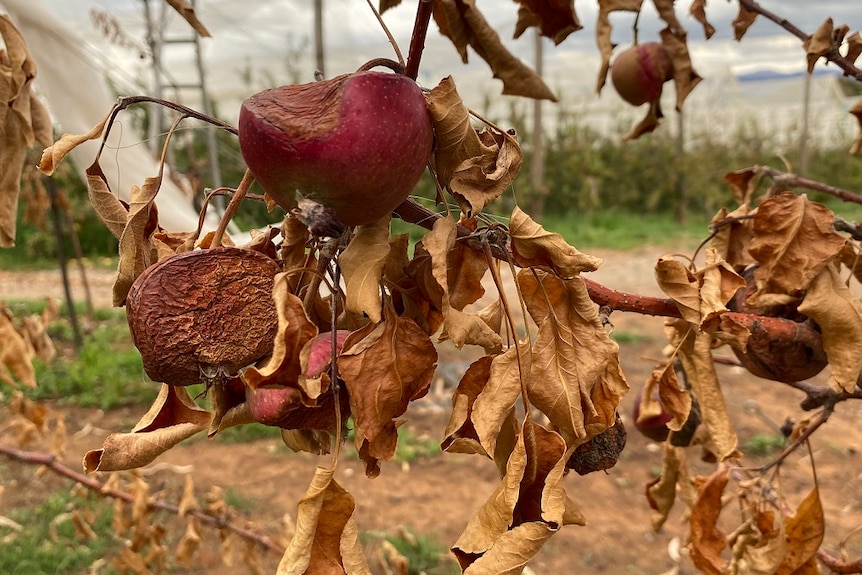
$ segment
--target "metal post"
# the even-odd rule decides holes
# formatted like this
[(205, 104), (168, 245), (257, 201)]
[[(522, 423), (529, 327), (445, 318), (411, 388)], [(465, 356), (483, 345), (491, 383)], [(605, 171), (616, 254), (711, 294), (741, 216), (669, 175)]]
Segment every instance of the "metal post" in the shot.
[[(545, 157), (543, 139), (543, 122), (542, 117), (543, 107), (542, 100), (536, 98), (533, 102), (533, 114), (531, 146), (532, 150), (531, 173), (531, 184), (533, 189), (534, 197), (532, 204), (532, 216), (540, 219), (543, 213), (546, 193), (544, 179)], [(534, 40), (534, 68), (537, 74), (541, 77), (543, 73), (543, 42), (540, 29), (536, 28)]]

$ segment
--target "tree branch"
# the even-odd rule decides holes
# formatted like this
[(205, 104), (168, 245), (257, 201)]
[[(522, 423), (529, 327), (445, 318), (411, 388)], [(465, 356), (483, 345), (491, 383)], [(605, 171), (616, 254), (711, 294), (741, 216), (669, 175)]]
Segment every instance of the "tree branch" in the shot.
[(413, 80), (417, 79), (422, 54), (424, 50), (427, 33), (433, 9), (433, 0), (419, 0), (409, 48), (405, 75)]
[[(0, 444), (0, 454), (4, 454), (14, 460), (29, 464), (44, 466), (53, 472), (72, 480), (101, 495), (121, 500), (128, 503), (134, 503), (134, 496), (130, 493), (114, 489), (106, 489), (103, 483), (92, 477), (76, 471), (58, 461), (56, 456), (49, 453), (20, 450), (7, 445)], [(265, 535), (253, 531), (233, 524), (225, 519), (214, 516), (197, 509), (191, 509), (187, 514), (196, 518), (203, 524), (220, 529), (226, 529), (245, 539), (258, 543), (261, 547), (283, 556), (284, 548)], [(148, 503), (149, 508), (159, 510), (178, 515), (180, 510), (178, 506), (160, 499), (151, 499)]]
[(832, 195), (844, 201), (853, 203), (862, 204), (862, 194), (841, 188), (829, 185), (802, 177), (792, 173), (784, 172), (768, 166), (756, 166), (753, 168), (756, 173), (761, 173), (765, 174), (782, 187), (799, 187), (818, 191)]
[[(759, 14), (775, 23), (803, 41), (807, 40), (810, 35), (801, 30), (786, 19), (762, 7), (755, 0), (739, 0), (740, 4), (748, 10)], [(840, 54), (838, 50), (834, 48), (822, 56), (835, 64), (844, 71), (845, 75), (850, 76), (858, 81), (862, 81), (862, 69), (858, 68), (855, 64)]]
[(843, 575), (858, 574), (862, 573), (862, 559), (847, 561), (832, 556), (821, 549), (817, 551), (817, 558), (828, 568), (834, 573)]

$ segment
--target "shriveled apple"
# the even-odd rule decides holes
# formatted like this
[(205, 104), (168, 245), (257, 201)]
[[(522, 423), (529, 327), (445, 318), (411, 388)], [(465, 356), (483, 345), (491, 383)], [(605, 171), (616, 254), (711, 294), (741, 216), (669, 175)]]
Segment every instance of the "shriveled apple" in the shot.
[(430, 157), (433, 137), (432, 126), (422, 91), (413, 80), (400, 74), (370, 71), (361, 71), (307, 84), (282, 86), (257, 93), (242, 103), (239, 119), (239, 141), (242, 154), (251, 172), (271, 198), (285, 209), (294, 210), (303, 202), (312, 202), (330, 210), (343, 225), (350, 226), (370, 223), (386, 215), (405, 200), (418, 181)]

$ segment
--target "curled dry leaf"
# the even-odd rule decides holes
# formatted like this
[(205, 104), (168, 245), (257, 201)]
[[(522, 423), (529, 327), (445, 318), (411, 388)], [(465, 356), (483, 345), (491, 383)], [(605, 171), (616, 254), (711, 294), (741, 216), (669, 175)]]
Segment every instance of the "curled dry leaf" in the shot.
[(687, 97), (702, 80), (702, 79), (693, 68), (687, 45), (687, 33), (682, 29), (665, 28), (660, 33), (662, 43), (671, 55), (673, 63), (673, 76), (676, 92), (676, 111), (681, 110)]
[(83, 466), (85, 472), (129, 470), (141, 467), (149, 463), (181, 441), (209, 428), (211, 417), (209, 412), (199, 407), (184, 388), (163, 384), (153, 405), (129, 433), (112, 433), (104, 441), (102, 448), (87, 452), (84, 457)]
[[(644, 388), (639, 411), (639, 420), (646, 420), (660, 415), (663, 409), (673, 417), (666, 425), (671, 431), (679, 431), (685, 423), (688, 418), (692, 405), (691, 395), (680, 387), (674, 366), (674, 358), (670, 358), (658, 368), (653, 370)], [(657, 401), (654, 392), (657, 387), (658, 392)]]
[(862, 36), (857, 30), (845, 38), (848, 45), (845, 58), (852, 63), (854, 63), (862, 53)]
[(0, 382), (4, 382), (13, 387), (17, 387), (16, 379), (27, 387), (34, 388), (37, 382), (32, 361), (36, 355), (34, 349), (16, 328), (12, 320), (12, 313), (0, 302)]
[(734, 36), (737, 41), (741, 40), (747, 31), (754, 22), (757, 17), (758, 13), (747, 8), (740, 1), (738, 15), (733, 22)]
[(859, 352), (862, 347), (862, 303), (850, 290), (832, 265), (827, 265), (811, 283), (805, 296), (798, 310), (812, 318), (821, 327), (823, 348), (828, 358), (831, 371), (829, 386), (836, 391), (852, 392), (856, 386), (862, 369), (862, 359)]
[(287, 547), (277, 569), (277, 575), (321, 575), (326, 574), (371, 575), (362, 552), (358, 537), (359, 533), (354, 516), (356, 500), (333, 479), (334, 470), (318, 467), (306, 493), (298, 504), (295, 533)]
[(743, 269), (756, 261), (750, 254), (748, 248), (753, 238), (753, 224), (751, 219), (747, 217), (750, 213), (750, 208), (746, 202), (730, 213), (726, 208), (720, 209), (712, 219), (709, 227), (714, 230), (712, 239), (709, 244), (717, 253), (720, 257), (736, 270)]
[(774, 573), (778, 575), (791, 575), (809, 572), (801, 570), (813, 560), (816, 566), (816, 554), (824, 539), (825, 525), (824, 512), (819, 494), (819, 489), (815, 486), (797, 508), (793, 516), (786, 519), (784, 529), (786, 544), (786, 551), (783, 560)]
[(15, 242), (18, 200), (22, 173), (27, 152), (37, 140), (47, 146), (52, 139), (50, 122), (45, 108), (31, 91), (31, 85), (36, 75), (36, 64), (30, 55), (25, 40), (8, 16), (0, 14), (0, 32), (4, 45), (2, 52), (2, 73), (0, 77), (0, 97), (4, 103), (0, 115), (0, 166), (4, 167), (0, 175), (0, 248), (13, 247)]
[(646, 485), (646, 496), (650, 506), (655, 512), (651, 517), (652, 530), (658, 532), (666, 521), (675, 502), (678, 490), (687, 505), (691, 506), (694, 501), (695, 492), (690, 477), (685, 448), (675, 446), (668, 442), (664, 442), (662, 468), (660, 475)]
[(520, 5), (514, 37), (519, 38), (528, 27), (537, 27), (543, 36), (552, 39), (557, 46), (572, 33), (583, 28), (580, 23), (576, 14), (573, 0), (553, 0), (549, 1), (535, 0), (518, 0)]
[(857, 155), (862, 149), (862, 99), (858, 99), (850, 108), (848, 112), (856, 118), (858, 125), (858, 130), (857, 135), (850, 149), (849, 153), (852, 155)]
[(572, 278), (585, 271), (595, 271), (602, 263), (601, 259), (581, 252), (567, 243), (560, 234), (547, 231), (517, 206), (512, 213), (509, 225), (512, 252), (516, 262), (523, 267), (535, 267), (550, 271), (562, 278)]
[(690, 7), (690, 14), (703, 26), (706, 39), (710, 39), (715, 33), (715, 28), (707, 19), (705, 10), (706, 4), (706, 0), (694, 0)]
[(812, 73), (818, 59), (833, 50), (833, 22), (832, 18), (827, 18), (818, 28), (813, 35), (809, 36), (803, 43), (803, 48), (805, 49), (808, 66), (808, 74)]
[(759, 171), (754, 167), (749, 167), (738, 171), (725, 173), (723, 177), (734, 197), (741, 207), (744, 204), (748, 204), (753, 196), (758, 180)]
[(474, 0), (440, 0), (435, 3), (433, 15), (441, 33), (452, 41), (465, 63), (467, 62), (467, 45), (471, 46), (480, 57), (487, 62), (495, 77), (503, 81), (503, 94), (556, 101), (555, 97), (539, 75), (507, 50), (501, 41), (497, 33), (477, 8)]
[(766, 199), (757, 209), (753, 223), (754, 238), (749, 246), (749, 253), (761, 264), (755, 273), (757, 292), (747, 300), (750, 305), (763, 306), (787, 303), (801, 296), (811, 282), (844, 247), (846, 239), (833, 228), (834, 214), (824, 205), (808, 200), (806, 194), (798, 195), (789, 192), (784, 192)]
[(727, 546), (727, 539), (725, 535), (717, 526), (718, 519), (722, 510), (722, 495), (729, 479), (729, 469), (720, 469), (706, 479), (700, 487), (697, 498), (691, 510), (690, 524), (691, 528), (691, 539), (689, 546), (693, 563), (703, 573), (707, 575), (721, 575), (727, 562), (721, 555)]
[(563, 526), (571, 524), (585, 525), (585, 519), (565, 492), (562, 479), (567, 458), (565, 441), (557, 434), (527, 420), (523, 426), (500, 483), (495, 491), (471, 519), (452, 549), (464, 572), (473, 575), (519, 574), (524, 566), (551, 536)]
[(529, 399), (566, 438), (570, 444), (583, 443), (614, 425), (617, 406), (629, 389), (619, 362), (619, 347), (610, 337), (602, 325), (598, 313), (598, 307), (590, 298), (585, 285), (580, 278), (564, 281), (553, 275), (538, 271), (522, 270), (516, 278), (530, 316), (539, 328), (532, 352), (532, 362), (528, 382)]
[[(492, 330), (487, 323), (474, 314), (463, 312), (451, 304), (450, 279), (457, 279), (452, 271), (459, 262), (455, 261), (459, 255), (463, 256), (464, 246), (456, 246), (456, 224), (450, 217), (439, 218), (434, 224), (433, 229), (423, 237), (423, 243), (431, 258), (431, 273), (442, 290), (441, 307), (443, 318), (444, 333), (441, 338), (448, 338), (459, 348), (466, 344), (480, 346), (488, 353), (499, 353), (502, 345), (500, 335)], [(476, 285), (481, 290), (480, 279), (487, 267), (487, 263), (484, 267), (479, 266), (474, 270), (482, 275), (474, 274), (467, 281), (475, 287), (465, 299), (460, 291), (462, 297), (458, 304), (463, 306), (477, 292)]]
[(387, 216), (371, 224), (358, 226), (346, 249), (337, 258), (343, 275), (346, 288), (346, 300), (345, 307), (347, 311), (361, 316), (366, 315), (372, 323), (380, 323), (382, 315), (382, 304), (380, 288), (384, 268), (390, 252), (389, 237), (389, 225), (391, 217)]
[(644, 0), (599, 0), (599, 11), (596, 30), (596, 39), (602, 60), (596, 86), (596, 92), (600, 93), (606, 82), (608, 73), (610, 69), (610, 62), (614, 47), (611, 39), (612, 27), (610, 21), (610, 13), (616, 11), (624, 11), (639, 12)]
[(200, 20), (198, 18), (194, 8), (187, 0), (166, 0), (167, 4), (176, 10), (191, 26), (201, 37), (210, 37), (210, 33)]
[(512, 134), (504, 134), (492, 129), (476, 130), (471, 124), (469, 111), (464, 104), (451, 77), (447, 76), (427, 94), (428, 109), (432, 119), (436, 140), (434, 163), (440, 185), (449, 190), (465, 214), (469, 217), (476, 215), (506, 190), (520, 170), (523, 156), (519, 145)]
[(78, 135), (74, 134), (63, 134), (61, 138), (46, 148), (42, 154), (39, 165), (39, 170), (46, 175), (52, 175), (61, 161), (74, 149), (78, 146), (88, 141), (100, 138), (108, 121), (113, 116), (113, 110), (103, 118), (87, 133)]
[(444, 432), (444, 438), (441, 444), (441, 450), (449, 452), (488, 455), (482, 447), (471, 418), (475, 400), (485, 387), (491, 375), (492, 356), (485, 355), (472, 363), (462, 377), (452, 398), (452, 409), (449, 421)]
[(645, 116), (622, 137), (623, 141), (629, 141), (634, 140), (643, 135), (653, 132), (660, 125), (660, 121), (663, 116), (660, 108), (659, 101), (657, 100), (650, 103)]
[(712, 357), (713, 337), (710, 333), (696, 330), (682, 319), (668, 324), (671, 344), (679, 347), (679, 356), (686, 374), (701, 408), (702, 421), (712, 441), (716, 457), (721, 460), (735, 455), (738, 442), (737, 437), (729, 418), (725, 402), (715, 369), (715, 365)]
[(376, 459), (389, 460), (394, 456), (397, 436), (395, 419), (405, 412), (409, 402), (427, 394), (436, 367), (437, 351), (423, 330), (412, 320), (397, 316), (386, 306), (381, 324), (371, 324), (348, 337), (337, 363), (339, 371), (349, 391), (351, 408), (357, 433), (361, 433), (368, 445), (369, 454)]

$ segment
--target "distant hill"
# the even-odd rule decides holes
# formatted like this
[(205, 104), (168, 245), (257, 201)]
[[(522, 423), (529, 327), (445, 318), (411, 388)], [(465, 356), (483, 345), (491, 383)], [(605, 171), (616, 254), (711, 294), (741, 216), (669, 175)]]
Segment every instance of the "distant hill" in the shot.
[[(785, 80), (804, 77), (805, 73), (801, 71), (795, 72), (780, 72), (772, 70), (760, 70), (736, 76), (738, 82), (756, 82), (778, 80)], [(841, 71), (837, 69), (821, 67), (814, 68), (813, 77), (824, 76), (841, 76)]]

